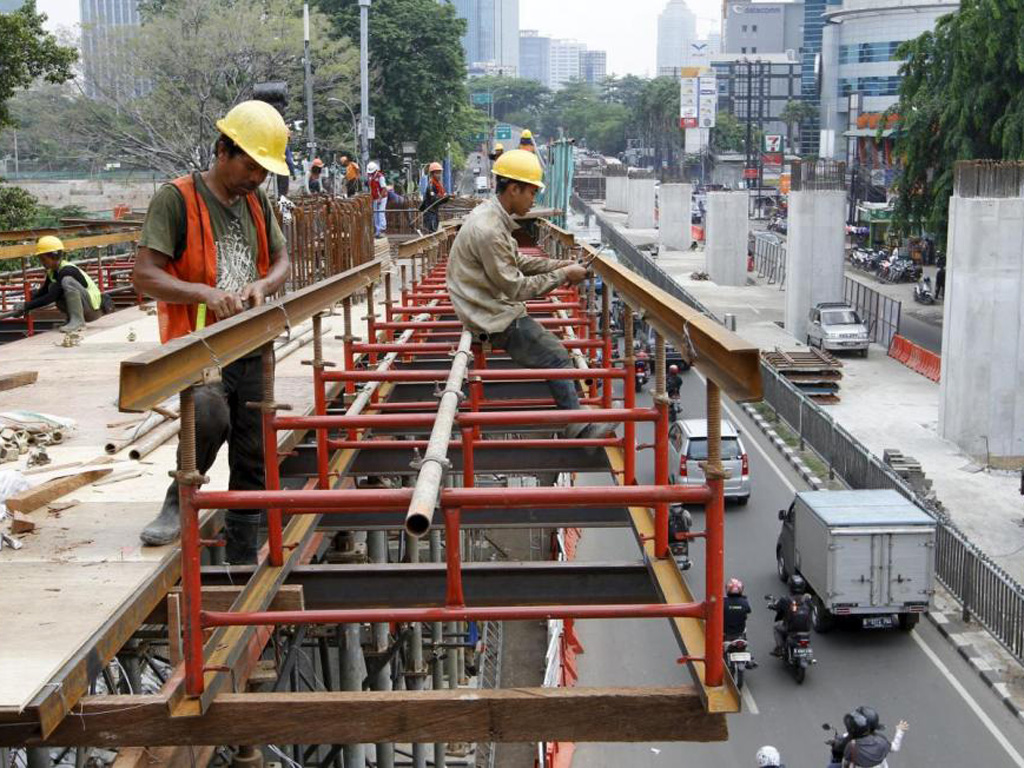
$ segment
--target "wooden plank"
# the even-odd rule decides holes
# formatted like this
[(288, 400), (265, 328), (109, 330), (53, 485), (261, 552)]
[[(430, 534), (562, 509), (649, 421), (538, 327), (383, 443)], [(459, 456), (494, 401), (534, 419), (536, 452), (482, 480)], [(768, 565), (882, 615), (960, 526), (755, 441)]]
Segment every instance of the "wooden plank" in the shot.
[(213, 746), (190, 746), (186, 748), (170, 747), (149, 748), (145, 747), (130, 747), (119, 750), (111, 768), (201, 768), (209, 764), (217, 747)]
[[(243, 589), (242, 585), (235, 586), (203, 586), (202, 591), (202, 610), (215, 611), (228, 611)], [(268, 610), (306, 610), (302, 584), (283, 584), (269, 605)], [(171, 602), (162, 602), (156, 606), (152, 613), (145, 620), (145, 624), (168, 624), (172, 617), (174, 608)], [(175, 587), (168, 595), (168, 601), (180, 599), (181, 587)]]
[(30, 512), (64, 495), (91, 483), (111, 473), (112, 469), (96, 469), (64, 477), (56, 478), (46, 482), (8, 498), (5, 503), (8, 508), (17, 512)]
[[(132, 231), (64, 239), (65, 253), (88, 248), (131, 242), (137, 242), (141, 235), (141, 227)], [(35, 241), (18, 245), (0, 247), (0, 260), (4, 260), (35, 256)]]
[(23, 386), (34, 384), (38, 377), (38, 371), (22, 371), (13, 373), (0, 375), (0, 391), (14, 389)]
[(686, 741), (703, 742), (727, 740), (728, 732), (724, 715), (706, 713), (696, 688), (688, 686), (653, 688), (532, 688), (372, 692), (228, 693), (216, 697), (204, 717), (172, 718), (163, 695), (87, 697), (45, 742), (38, 738), (37, 723), (5, 724), (0, 730), (0, 746), (91, 746), (100, 747), (198, 745), (214, 743), (245, 745), (308, 743), (407, 742), (492, 742), (581, 741), (620, 742)]

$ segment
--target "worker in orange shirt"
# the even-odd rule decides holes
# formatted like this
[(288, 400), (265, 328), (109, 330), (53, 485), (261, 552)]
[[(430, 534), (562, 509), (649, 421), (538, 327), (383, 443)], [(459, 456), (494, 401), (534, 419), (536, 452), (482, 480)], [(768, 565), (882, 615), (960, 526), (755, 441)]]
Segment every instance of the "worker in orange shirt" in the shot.
[(344, 153), (341, 158), (341, 165), (344, 173), (346, 196), (351, 198), (357, 194), (360, 180), (360, 167), (351, 157)]

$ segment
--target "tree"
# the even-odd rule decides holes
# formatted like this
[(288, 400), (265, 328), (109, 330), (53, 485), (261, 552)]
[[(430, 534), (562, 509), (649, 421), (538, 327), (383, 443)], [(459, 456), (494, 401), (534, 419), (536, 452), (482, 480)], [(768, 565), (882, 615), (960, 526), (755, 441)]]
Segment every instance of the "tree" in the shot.
[[(369, 57), (371, 72), (371, 113), (375, 118), (376, 136), (373, 146), (374, 155), (393, 162), (401, 159), (401, 142), (417, 140), (420, 159), (431, 160), (443, 158), (449, 148), (469, 134), (477, 119), (472, 114), (466, 84), (466, 65), (460, 39), (465, 33), (465, 21), (458, 18), (452, 5), (431, 0), (376, 0), (370, 10), (369, 37)], [(356, 40), (359, 35), (359, 10), (356, 0), (318, 0), (318, 6), (329, 18), (337, 36)]]
[(726, 112), (719, 112), (716, 116), (716, 126), (710, 129), (710, 141), (711, 149), (716, 152), (743, 152), (745, 145), (745, 127), (733, 114)]
[(786, 124), (787, 133), (786, 136), (786, 145), (792, 150), (794, 145), (792, 140), (793, 132), (793, 126), (801, 123), (806, 120), (814, 117), (816, 113), (816, 108), (810, 103), (800, 100), (790, 100), (785, 105), (779, 115), (779, 119)]
[(471, 93), (489, 93), (493, 101), (493, 113), (496, 120), (506, 121), (510, 114), (520, 112), (538, 114), (551, 93), (543, 84), (534, 80), (501, 76), (485, 76), (472, 79), (468, 86)]
[(61, 83), (71, 78), (73, 65), (77, 59), (77, 53), (73, 48), (60, 46), (54, 37), (42, 28), (46, 15), (37, 13), (35, 0), (26, 0), (19, 10), (0, 15), (0, 128), (12, 124), (6, 104), (16, 90), (29, 87), (37, 79), (41, 77), (52, 83)]
[(0, 231), (23, 229), (31, 227), (36, 215), (37, 207), (37, 198), (25, 190), (15, 186), (0, 186)]
[[(130, 33), (112, 69), (124, 75), (96, 83), (103, 98), (85, 102), (89, 109), (67, 128), (84, 142), (82, 148), (171, 174), (208, 167), (217, 133), (215, 122), (235, 104), (251, 97), (253, 85), (266, 80), (287, 80), (291, 98), (286, 120), (304, 119), (302, 3), (297, 0), (166, 0), (146, 6), (145, 23)], [(350, 85), (356, 78), (356, 54), (349, 42), (317, 35), (311, 52), (316, 65), (314, 103), (317, 114), (328, 114), (326, 99), (334, 95), (351, 98)], [(314, 29), (327, 27), (325, 16), (312, 12), (311, 25)], [(329, 135), (331, 125), (318, 126)]]
[[(895, 226), (903, 230), (919, 225), (943, 238), (947, 231), (948, 205), (953, 186), (954, 162), (967, 159), (1024, 160), (1024, 59), (1019, 32), (1024, 28), (1024, 7), (1014, 0), (963, 0), (958, 12), (941, 17), (933, 30), (901, 45), (896, 54), (905, 61), (900, 70), (902, 77), (899, 102), (889, 110), (887, 118), (898, 117), (894, 133), (896, 155), (904, 167), (896, 184)], [(888, 125), (888, 120), (881, 120), (878, 134)]]

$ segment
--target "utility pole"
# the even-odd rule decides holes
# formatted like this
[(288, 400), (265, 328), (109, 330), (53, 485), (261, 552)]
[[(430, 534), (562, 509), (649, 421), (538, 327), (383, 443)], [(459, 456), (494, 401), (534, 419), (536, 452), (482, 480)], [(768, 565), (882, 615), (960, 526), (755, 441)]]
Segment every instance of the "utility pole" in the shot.
[(744, 170), (744, 176), (747, 183), (748, 193), (748, 216), (751, 212), (750, 209), (751, 205), (749, 197), (749, 191), (750, 183), (748, 171), (753, 167), (752, 163), (753, 157), (752, 153), (753, 149), (753, 77), (752, 65), (749, 60), (745, 60), (744, 65), (746, 69), (746, 95), (747, 99), (746, 108), (746, 160)]
[(359, 0), (360, 16), (360, 73), (361, 95), (360, 133), (361, 143), (361, 167), (364, 173), (369, 161), (369, 139), (368, 135), (369, 117), (368, 88), (368, 14), (371, 0)]
[(316, 156), (316, 143), (314, 127), (313, 89), (312, 80), (311, 51), (310, 35), (309, 7), (307, 2), (303, 6), (304, 42), (304, 57), (305, 97), (307, 112), (307, 140), (310, 163)]

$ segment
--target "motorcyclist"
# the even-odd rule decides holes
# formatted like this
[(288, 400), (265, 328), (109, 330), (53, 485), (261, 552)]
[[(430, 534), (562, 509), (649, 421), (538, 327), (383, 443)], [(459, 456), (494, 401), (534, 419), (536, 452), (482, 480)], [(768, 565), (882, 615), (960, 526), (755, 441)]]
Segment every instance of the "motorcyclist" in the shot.
[[(746, 629), (747, 617), (751, 612), (751, 607), (747, 598), (744, 593), (744, 586), (742, 581), (736, 578), (731, 578), (726, 584), (726, 594), (723, 605), (724, 611), (724, 639), (727, 643), (734, 640), (746, 637)], [(747, 668), (752, 669), (758, 667), (757, 662), (752, 659), (747, 664)]]
[(785, 768), (781, 760), (781, 756), (778, 750), (774, 746), (766, 745), (760, 748), (755, 755), (756, 765), (760, 768)]
[(680, 374), (678, 365), (673, 364), (669, 366), (666, 382), (667, 393), (670, 398), (679, 398), (680, 392), (683, 380)]
[(789, 596), (777, 598), (770, 606), (775, 612), (775, 621), (773, 629), (776, 645), (772, 652), (772, 656), (783, 657), (786, 639), (789, 634), (795, 632), (810, 632), (810, 599), (806, 592), (806, 581), (798, 574), (794, 574), (788, 579)]
[(891, 743), (880, 731), (885, 728), (880, 723), (877, 711), (867, 706), (860, 706), (850, 715), (859, 715), (864, 725), (859, 736), (852, 735), (853, 731), (848, 727), (848, 731), (851, 735), (844, 748), (842, 768), (888, 768), (886, 757), (891, 752), (898, 752), (904, 735), (909, 726), (907, 722), (902, 720), (897, 724), (895, 735)]
[(851, 739), (861, 738), (867, 735), (869, 731), (867, 720), (857, 709), (843, 716), (843, 722), (845, 730), (844, 734), (837, 734), (831, 741), (827, 742), (831, 748), (831, 754), (828, 768), (842, 768), (843, 759), (846, 748)]

